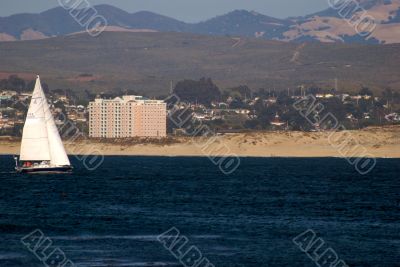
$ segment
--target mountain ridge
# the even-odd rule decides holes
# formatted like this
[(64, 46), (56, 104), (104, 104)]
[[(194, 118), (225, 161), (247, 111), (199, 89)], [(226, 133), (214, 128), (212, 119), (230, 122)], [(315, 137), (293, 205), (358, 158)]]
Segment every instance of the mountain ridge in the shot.
[[(149, 11), (142, 11), (130, 13), (111, 5), (105, 4), (94, 6), (98, 13), (106, 18), (108, 24), (116, 29), (125, 30), (147, 30), (165, 32), (184, 32), (208, 35), (222, 35), (252, 37), (289, 42), (299, 42), (310, 41), (319, 42), (366, 43), (371, 44), (400, 43), (400, 0), (358, 0), (359, 6), (346, 6), (341, 9), (329, 8), (306, 16), (281, 19), (272, 17), (253, 11), (237, 10), (197, 23), (188, 23)], [(84, 30), (63, 7), (58, 7), (36, 14), (23, 13), (0, 18), (0, 41), (32, 40), (70, 34)], [(368, 35), (363, 36), (358, 34), (357, 30), (349, 22), (349, 18), (363, 15), (367, 14), (376, 19), (376, 29)], [(341, 17), (340, 13), (345, 13), (349, 17)]]

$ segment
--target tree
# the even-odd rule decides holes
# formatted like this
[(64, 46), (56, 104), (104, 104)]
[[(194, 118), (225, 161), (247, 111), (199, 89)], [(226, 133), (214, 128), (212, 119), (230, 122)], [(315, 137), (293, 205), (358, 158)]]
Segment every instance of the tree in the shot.
[(240, 97), (242, 100), (247, 98), (251, 98), (252, 93), (249, 87), (245, 85), (240, 85), (240, 86), (228, 89), (223, 93), (227, 92), (229, 96), (234, 97)]
[(8, 82), (10, 89), (15, 89), (13, 90), (21, 91), (25, 89), (25, 81), (17, 76), (18, 75), (12, 75), (8, 77)]
[(360, 90), (359, 95), (365, 96), (363, 95), (372, 96), (373, 96), (373, 92), (368, 88), (366, 87), (364, 87)]
[(33, 90), (35, 86), (35, 80), (33, 80), (29, 81), (26, 85), (26, 86), (25, 90), (29, 91), (33, 91)]
[(244, 126), (245, 128), (252, 129), (261, 129), (262, 127), (261, 122), (257, 119), (251, 119), (253, 120), (249, 120), (245, 121)]
[(323, 92), (322, 88), (318, 87), (312, 87), (308, 89), (308, 92), (314, 95), (321, 93), (323, 93)]
[(334, 98), (324, 101), (323, 106), (324, 104), (325, 109), (324, 113), (331, 112), (335, 117), (337, 119), (340, 121), (344, 120), (346, 117), (346, 108), (339, 98)]
[(277, 99), (277, 104), (279, 105), (286, 106), (284, 105), (289, 106), (291, 106), (293, 102), (293, 98), (292, 100), (291, 97), (287, 95), (288, 94), (284, 91), (281, 91), (278, 96)]
[(247, 107), (245, 103), (243, 102), (241, 98), (237, 97), (231, 102), (230, 107), (232, 109), (242, 109)]
[(14, 90), (18, 92), (20, 92), (24, 90), (26, 86), (26, 84), (24, 80), (20, 78), (16, 75), (11, 75), (7, 78), (9, 79), (4, 79), (0, 81), (0, 87), (3, 88), (10, 90)]
[(269, 93), (263, 88), (259, 88), (257, 92), (254, 94), (258, 97), (263, 98), (261, 99), (266, 99), (269, 95)]
[(219, 88), (213, 83), (211, 79), (202, 78), (198, 81), (192, 80), (186, 80), (178, 82), (175, 87), (174, 92), (180, 99), (182, 101), (194, 103), (196, 102), (205, 105), (210, 106), (211, 102), (215, 101), (219, 101), (221, 98), (221, 93)]
[(385, 101), (392, 101), (393, 99), (393, 90), (389, 88), (386, 88), (382, 94), (384, 102)]
[(190, 128), (190, 127), (193, 123), (193, 110), (189, 109), (173, 109), (167, 118), (167, 131), (168, 133), (172, 133), (174, 129), (185, 128)]

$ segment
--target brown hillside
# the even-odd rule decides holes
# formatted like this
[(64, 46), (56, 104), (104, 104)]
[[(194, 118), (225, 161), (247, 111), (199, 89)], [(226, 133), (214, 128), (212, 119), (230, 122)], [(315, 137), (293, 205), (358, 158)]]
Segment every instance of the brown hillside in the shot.
[[(83, 34), (32, 41), (0, 43), (0, 72), (23, 73), (39, 73), (51, 87), (103, 90), (115, 88), (131, 89), (156, 95), (168, 92), (171, 80), (176, 81), (187, 78), (212, 77), (221, 88), (245, 83), (255, 89), (262, 87), (286, 88), (301, 85), (315, 85), (333, 87), (336, 77), (340, 88), (357, 90), (363, 85), (376, 89), (390, 87), (400, 90), (400, 44), (386, 45), (355, 45), (308, 43), (303, 45), (254, 39), (204, 36), (182, 33), (147, 33), (105, 32), (96, 38)], [(79, 74), (92, 74), (93, 79), (79, 79)]]

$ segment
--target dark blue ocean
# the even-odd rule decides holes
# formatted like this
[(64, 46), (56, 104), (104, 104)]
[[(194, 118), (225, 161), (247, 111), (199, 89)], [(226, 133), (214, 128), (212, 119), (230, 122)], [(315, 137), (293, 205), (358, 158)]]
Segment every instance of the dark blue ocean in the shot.
[(400, 160), (380, 159), (371, 174), (361, 176), (344, 159), (271, 159), (243, 158), (238, 170), (233, 174), (226, 176), (206, 158), (120, 157), (106, 157), (104, 163), (95, 171), (87, 171), (78, 160), (73, 159), (74, 173), (70, 175), (17, 175), (13, 173), (13, 160), (11, 156), (0, 156), (0, 267), (46, 266), (20, 242), (21, 238), (39, 228), (52, 242), (52, 247), (59, 247), (70, 261), (79, 266), (182, 266), (176, 258), (157, 240), (157, 236), (175, 226), (182, 236), (188, 237), (189, 246), (194, 245), (213, 265), (230, 267), (241, 266), (318, 266), (293, 243), (292, 239), (310, 228), (331, 247), (348, 266), (370, 267), (400, 267)]

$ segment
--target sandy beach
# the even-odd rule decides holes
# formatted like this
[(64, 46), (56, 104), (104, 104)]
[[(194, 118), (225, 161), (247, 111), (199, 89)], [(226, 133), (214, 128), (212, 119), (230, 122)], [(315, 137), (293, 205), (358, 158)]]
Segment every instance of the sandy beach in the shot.
[[(105, 141), (87, 139), (73, 142), (64, 141), (69, 155), (101, 154), (105, 155), (160, 156), (213, 156), (236, 155), (244, 157), (343, 157), (356, 156), (361, 157), (365, 156), (381, 158), (400, 158), (400, 126), (388, 126), (390, 127), (368, 128), (362, 130), (332, 133), (328, 132), (261, 132), (220, 135), (208, 138), (174, 137), (165, 142), (161, 141), (157, 142), (134, 140), (111, 140)], [(0, 141), (0, 154), (19, 154), (20, 141), (12, 138), (3, 137)]]

